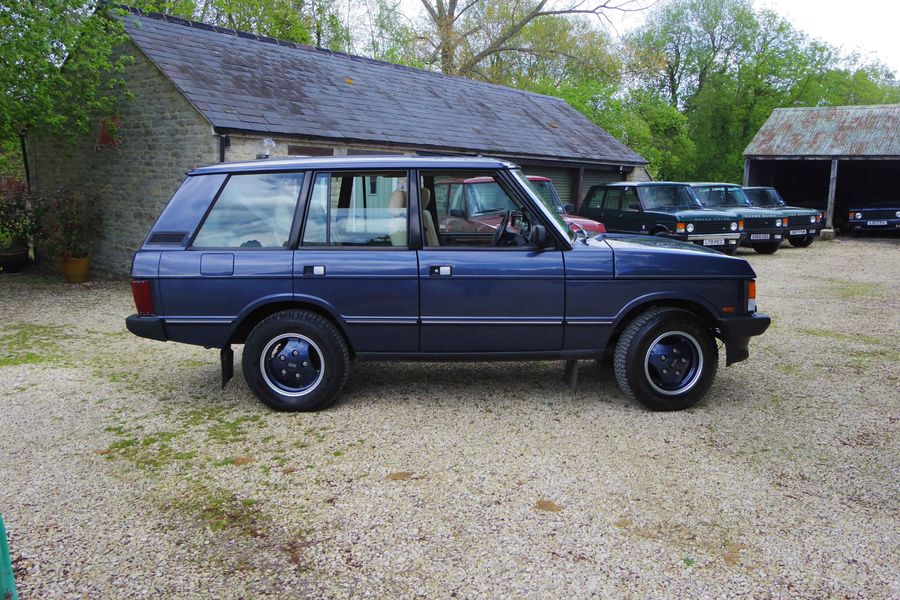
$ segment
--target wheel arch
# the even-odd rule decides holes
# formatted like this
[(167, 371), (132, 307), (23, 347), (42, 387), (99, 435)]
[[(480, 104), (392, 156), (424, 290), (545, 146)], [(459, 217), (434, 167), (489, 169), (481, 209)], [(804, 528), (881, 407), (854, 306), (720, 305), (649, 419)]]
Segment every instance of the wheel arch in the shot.
[(351, 353), (351, 357), (355, 355), (345, 324), (335, 313), (333, 307), (309, 297), (299, 297), (281, 296), (267, 299), (248, 308), (235, 320), (236, 324), (229, 336), (228, 344), (243, 344), (250, 332), (259, 322), (271, 315), (284, 310), (307, 310), (315, 313), (329, 320), (337, 329), (344, 339)]
[(705, 301), (696, 297), (688, 297), (665, 293), (639, 298), (623, 308), (615, 319), (612, 328), (612, 332), (607, 341), (604, 353), (609, 354), (615, 347), (622, 332), (635, 317), (649, 309), (659, 307), (679, 308), (694, 314), (700, 319), (704, 326), (712, 330), (716, 329), (716, 319), (714, 309)]

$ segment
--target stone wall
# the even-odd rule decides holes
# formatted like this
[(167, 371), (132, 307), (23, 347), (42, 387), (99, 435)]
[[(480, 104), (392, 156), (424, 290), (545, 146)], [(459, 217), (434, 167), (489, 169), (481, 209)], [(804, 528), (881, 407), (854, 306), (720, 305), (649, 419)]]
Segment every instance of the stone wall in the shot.
[(209, 123), (133, 44), (128, 43), (125, 50), (135, 57), (134, 63), (128, 66), (124, 75), (127, 88), (133, 95), (133, 99), (122, 102), (119, 112), (121, 143), (117, 149), (97, 146), (101, 117), (97, 119), (89, 134), (71, 142), (36, 135), (27, 141), (33, 189), (41, 194), (62, 186), (96, 197), (102, 206), (104, 221), (92, 262), (96, 273), (121, 276), (129, 272), (132, 255), (142, 242), (153, 223), (183, 179), (185, 172), (197, 166), (218, 162), (218, 139)]
[(647, 171), (645, 167), (639, 167), (634, 168), (631, 172), (627, 174), (626, 181), (639, 182), (645, 182), (652, 181), (652, 178)]
[[(282, 158), (292, 155), (322, 155), (345, 156), (356, 152), (394, 154), (415, 154), (415, 149), (396, 146), (365, 144), (345, 144), (322, 140), (314, 140), (298, 137), (288, 137), (269, 134), (243, 134), (233, 133), (228, 136), (229, 144), (226, 149), (225, 156), (226, 161), (236, 161), (255, 160), (263, 150), (262, 140), (269, 139), (274, 142), (275, 147), (269, 158)], [(291, 147), (299, 150), (292, 153)]]

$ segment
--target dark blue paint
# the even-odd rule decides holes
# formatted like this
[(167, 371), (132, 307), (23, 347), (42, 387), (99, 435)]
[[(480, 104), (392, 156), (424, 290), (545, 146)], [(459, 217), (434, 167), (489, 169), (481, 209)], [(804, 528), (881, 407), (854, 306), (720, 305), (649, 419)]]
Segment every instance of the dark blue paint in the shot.
[[(610, 234), (572, 241), (547, 220), (557, 239), (556, 248), (422, 248), (418, 249), (291, 247), (280, 249), (197, 249), (145, 244), (134, 257), (132, 277), (151, 280), (156, 317), (129, 317), (128, 328), (141, 336), (223, 348), (234, 342), (235, 331), (260, 309), (270, 306), (311, 307), (329, 316), (345, 334), (352, 349), (359, 357), (412, 358), (570, 358), (602, 355), (614, 331), (637, 310), (653, 303), (680, 302), (699, 307), (733, 338), (727, 345), (745, 359), (747, 337), (763, 332), (768, 318), (750, 318), (746, 310), (745, 283), (756, 276), (747, 261), (672, 239)], [(208, 167), (192, 171), (150, 233), (184, 231), (192, 236), (229, 172), (319, 169), (465, 169), (492, 170), (511, 185), (519, 185), (507, 172), (513, 165), (493, 159), (395, 157), (359, 157), (256, 162)], [(519, 190), (524, 199), (530, 198), (526, 190)]]

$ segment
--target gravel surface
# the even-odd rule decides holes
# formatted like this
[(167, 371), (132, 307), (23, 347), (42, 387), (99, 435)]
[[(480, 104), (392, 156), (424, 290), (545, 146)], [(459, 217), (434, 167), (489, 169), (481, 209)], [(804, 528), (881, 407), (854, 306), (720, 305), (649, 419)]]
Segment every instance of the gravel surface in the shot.
[(239, 375), (221, 391), (216, 351), (139, 339), (125, 332), (123, 318), (132, 311), (129, 289), (122, 281), (69, 285), (32, 275), (0, 275), (0, 500), (22, 598), (468, 597), (720, 597), (900, 598), (900, 244), (895, 240), (840, 240), (763, 256), (741, 251), (759, 273), (759, 308), (774, 317), (771, 330), (752, 342), (749, 361), (723, 368), (707, 398), (692, 410), (671, 414), (649, 413), (620, 395), (610, 368), (583, 361), (578, 393), (567, 391), (561, 363), (424, 364), (358, 364), (338, 405), (320, 414), (276, 414), (254, 400)]

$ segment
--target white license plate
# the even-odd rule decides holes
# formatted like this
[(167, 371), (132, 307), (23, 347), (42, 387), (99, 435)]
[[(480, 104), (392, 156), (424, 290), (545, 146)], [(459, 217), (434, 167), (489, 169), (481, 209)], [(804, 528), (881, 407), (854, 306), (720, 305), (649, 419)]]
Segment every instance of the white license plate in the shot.
[(716, 238), (717, 239), (703, 239), (703, 246), (721, 246), (725, 245), (725, 240)]
[(766, 240), (770, 239), (770, 234), (751, 234), (750, 239), (753, 240)]
[(790, 230), (789, 235), (795, 236), (798, 235), (804, 235), (807, 233), (805, 229), (801, 229), (797, 230)]
[(887, 221), (885, 220), (869, 220), (868, 222), (867, 220), (867, 225), (872, 226), (882, 226), (887, 225)]

